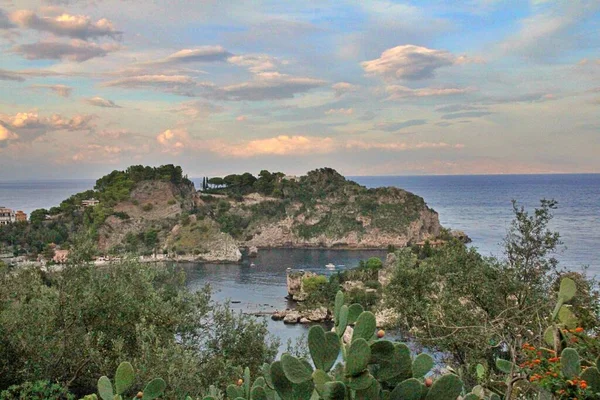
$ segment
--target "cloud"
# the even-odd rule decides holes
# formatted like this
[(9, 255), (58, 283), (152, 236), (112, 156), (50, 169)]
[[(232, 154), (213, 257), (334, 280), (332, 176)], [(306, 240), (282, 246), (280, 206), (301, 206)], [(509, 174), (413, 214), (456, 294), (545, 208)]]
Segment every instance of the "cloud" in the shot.
[(238, 55), (229, 57), (227, 61), (232, 64), (248, 68), (249, 71), (253, 73), (257, 73), (274, 70), (282, 63), (276, 58), (265, 54), (250, 54), (248, 55)]
[(449, 113), (461, 111), (466, 111), (479, 110), (483, 107), (478, 106), (474, 106), (466, 104), (456, 104), (454, 105), (449, 105), (436, 108), (435, 111), (440, 112)]
[(25, 79), (19, 74), (15, 72), (6, 70), (0, 69), (0, 80), (20, 81), (24, 81)]
[(518, 103), (523, 102), (530, 103), (543, 102), (547, 101), (554, 100), (554, 95), (547, 93), (528, 93), (526, 94), (512, 94), (501, 96), (492, 96), (481, 99), (481, 104), (497, 104)]
[(15, 26), (9, 19), (5, 12), (1, 9), (0, 10), (0, 29), (7, 29), (14, 28)]
[(183, 49), (170, 55), (164, 59), (148, 63), (149, 64), (171, 64), (188, 63), (199, 62), (203, 63), (218, 62), (223, 62), (233, 55), (221, 46), (203, 46), (192, 49)]
[(156, 140), (161, 146), (163, 152), (172, 154), (176, 155), (182, 152), (185, 148), (189, 146), (190, 142), (190, 138), (186, 130), (180, 129), (168, 129), (157, 135)]
[(58, 131), (91, 131), (93, 128), (92, 121), (95, 116), (89, 115), (77, 114), (71, 117), (65, 117), (58, 114), (54, 114), (48, 117), (41, 116), (36, 112), (20, 112), (13, 115), (0, 114), (0, 125), (17, 135), (20, 141), (32, 141), (44, 135), (49, 132)]
[[(118, 87), (130, 89), (155, 89), (185, 96), (197, 96), (198, 90), (203, 84), (197, 82), (191, 77), (184, 75), (139, 75), (137, 76), (130, 76), (106, 82), (101, 86), (110, 87)], [(212, 86), (212, 84), (207, 85)]]
[(413, 89), (399, 85), (389, 85), (384, 89), (389, 95), (387, 100), (402, 100), (407, 98), (418, 97), (446, 96), (463, 94), (471, 92), (475, 90), (474, 88), (425, 88)]
[(13, 52), (20, 54), (27, 59), (32, 60), (48, 59), (65, 60), (76, 62), (83, 62), (93, 58), (106, 56), (109, 53), (119, 50), (121, 46), (108, 44), (100, 45), (79, 40), (74, 40), (69, 43), (55, 42), (40, 42), (29, 44), (20, 45), (13, 48)]
[(501, 48), (506, 52), (537, 60), (547, 60), (566, 51), (584, 48), (597, 48), (598, 43), (586, 28), (583, 21), (594, 16), (600, 8), (600, 3), (596, 0), (579, 0), (577, 1), (557, 1), (551, 2), (546, 6), (539, 7), (534, 9), (535, 13), (531, 16), (521, 20), (521, 29), (514, 35), (510, 37), (501, 44)]
[(352, 115), (354, 111), (352, 108), (340, 108), (338, 109), (330, 109), (326, 111), (325, 112), (326, 115), (333, 115), (337, 114), (342, 115)]
[(345, 82), (339, 82), (333, 85), (332, 84), (332, 89), (334, 89), (335, 95), (336, 97), (340, 97), (348, 93), (355, 92), (357, 91), (358, 87), (359, 86), (355, 85)]
[(90, 17), (82, 15), (73, 15), (65, 13), (60, 15), (51, 17), (39, 16), (35, 12), (27, 10), (14, 11), (9, 18), (16, 24), (22, 27), (45, 32), (49, 32), (58, 36), (64, 36), (84, 40), (91, 38), (105, 37), (118, 38), (123, 33), (116, 30), (110, 20), (104, 18), (97, 21), (93, 22)]
[(0, 123), (0, 148), (5, 146), (8, 142), (10, 140), (15, 140), (19, 138), (19, 136)]
[(493, 114), (491, 113), (493, 112), (481, 111), (469, 111), (465, 112), (461, 112), (443, 115), (441, 118), (447, 120), (465, 118), (477, 118), (489, 115)]
[(346, 148), (356, 150), (374, 150), (397, 151), (417, 150), (426, 149), (439, 149), (443, 148), (454, 149), (461, 149), (466, 146), (463, 144), (451, 144), (444, 142), (422, 142), (416, 143), (394, 142), (385, 142), (383, 143), (371, 141), (351, 140), (346, 144)]
[(62, 97), (68, 97), (71, 95), (73, 88), (69, 86), (57, 84), (56, 85), (42, 84), (34, 84), (36, 85), (32, 85), (29, 87), (36, 89), (46, 89), (51, 91)]
[(333, 139), (326, 137), (325, 138), (312, 136), (293, 136), (281, 135), (276, 137), (252, 140), (245, 143), (235, 144), (225, 144), (223, 143), (213, 146), (213, 150), (220, 154), (237, 157), (249, 157), (271, 155), (281, 156), (290, 155), (301, 155), (331, 153), (335, 147)]
[(120, 108), (122, 107), (116, 104), (111, 100), (105, 99), (101, 97), (97, 96), (94, 97), (93, 98), (84, 99), (85, 102), (91, 105), (99, 107), (110, 108)]
[(15, 71), (0, 69), (0, 80), (24, 81), (25, 80), (32, 77), (40, 77), (57, 76), (66, 75), (58, 72), (43, 70), (25, 70)]
[[(455, 64), (463, 64), (471, 61), (471, 59), (465, 56), (457, 57), (448, 51), (431, 49), (424, 47), (412, 45), (402, 45), (384, 51), (379, 58), (361, 63), (364, 70), (368, 75), (375, 75), (390, 78), (404, 80), (420, 80), (433, 78), (437, 69)], [(480, 61), (479, 59), (473, 59), (474, 63)]]
[(413, 119), (405, 121), (396, 123), (380, 123), (375, 126), (376, 129), (388, 132), (394, 132), (406, 128), (416, 126), (425, 125), (427, 122), (427, 120), (421, 119)]
[(224, 107), (207, 102), (203, 101), (190, 101), (182, 103), (177, 107), (169, 111), (183, 115), (192, 119), (206, 118), (213, 114), (224, 112), (225, 108)]
[(141, 87), (158, 85), (187, 84), (187, 85), (196, 83), (191, 77), (182, 75), (141, 75), (139, 76), (133, 76), (115, 80), (104, 83), (103, 86), (136, 87)]
[(272, 100), (294, 98), (296, 94), (303, 93), (315, 88), (324, 86), (326, 82), (322, 80), (305, 77), (296, 77), (283, 74), (276, 72), (266, 72), (256, 74), (254, 80), (237, 84), (230, 85), (210, 91), (208, 96), (224, 100), (244, 101), (242, 100), (253, 101)]

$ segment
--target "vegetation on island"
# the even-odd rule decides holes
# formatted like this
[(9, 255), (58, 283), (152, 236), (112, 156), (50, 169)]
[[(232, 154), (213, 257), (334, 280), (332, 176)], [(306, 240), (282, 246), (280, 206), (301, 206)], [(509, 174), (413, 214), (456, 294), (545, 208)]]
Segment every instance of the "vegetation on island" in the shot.
[[(170, 182), (175, 185), (193, 186), (192, 182), (183, 174), (181, 167), (172, 165), (167, 165), (159, 167), (146, 167), (138, 165), (130, 167), (123, 171), (115, 171), (97, 180), (93, 190), (89, 190), (73, 195), (56, 206), (49, 209), (38, 209), (31, 213), (29, 223), (19, 223), (0, 226), (0, 243), (11, 249), (15, 255), (29, 255), (33, 257), (41, 253), (51, 254), (50, 244), (58, 245), (68, 249), (73, 243), (76, 236), (84, 234), (97, 239), (98, 231), (108, 216), (113, 215), (124, 220), (130, 218), (127, 214), (114, 211), (115, 205), (129, 198), (131, 191), (139, 182), (150, 181)], [(82, 201), (90, 199), (99, 200), (99, 205), (92, 207), (82, 207)]]
[[(30, 222), (0, 227), (0, 245), (14, 254), (36, 259), (38, 255), (51, 260), (55, 248), (70, 249), (77, 236), (87, 236), (96, 244), (96, 255), (118, 255), (131, 254), (203, 257), (234, 242), (239, 246), (279, 247), (288, 246), (347, 246), (385, 247), (392, 242), (416, 241), (439, 232), (439, 224), (436, 213), (429, 209), (422, 198), (397, 188), (369, 189), (348, 180), (331, 168), (317, 169), (299, 177), (263, 170), (256, 177), (250, 173), (234, 174), (223, 177), (203, 178), (200, 192), (196, 192), (194, 186), (178, 166), (168, 165), (157, 168), (133, 166), (123, 171), (115, 171), (97, 180), (94, 189), (71, 196), (56, 207), (32, 211)], [(211, 258), (235, 261), (236, 252), (222, 250)], [(82, 201), (94, 198), (100, 202), (95, 206), (83, 207)]]

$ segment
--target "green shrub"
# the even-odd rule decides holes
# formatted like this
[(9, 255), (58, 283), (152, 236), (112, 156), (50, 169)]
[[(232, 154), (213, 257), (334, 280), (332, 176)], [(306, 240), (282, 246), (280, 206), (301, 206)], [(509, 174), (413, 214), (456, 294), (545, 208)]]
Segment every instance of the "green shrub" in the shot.
[(375, 289), (381, 289), (381, 285), (379, 281), (375, 280), (370, 280), (365, 282), (365, 286), (368, 288)]
[(278, 344), (268, 333), (265, 322), (243, 315), (235, 315), (228, 306), (211, 303), (208, 289), (193, 293), (186, 288), (184, 273), (173, 267), (125, 261), (108, 264), (100, 268), (85, 264), (68, 265), (63, 271), (47, 274), (35, 269), (20, 269), (0, 276), (0, 389), (21, 383), (42, 380), (71, 383), (69, 387), (72, 393), (83, 395), (95, 391), (98, 375), (111, 376), (121, 361), (126, 359), (136, 366), (140, 381), (148, 381), (160, 375), (167, 383), (168, 387), (164, 399), (184, 399), (186, 394), (197, 396), (214, 383), (221, 386), (230, 381), (238, 365), (248, 365), (255, 374), (262, 363), (272, 361), (277, 352)]
[(365, 264), (365, 267), (370, 270), (376, 271), (380, 270), (383, 266), (382, 260), (380, 258), (374, 257), (370, 257)]
[(145, 212), (149, 212), (149, 211), (153, 210), (154, 207), (152, 203), (147, 203), (142, 206), (142, 210)]
[(172, 205), (176, 204), (177, 201), (174, 199), (170, 199), (167, 203), (168, 205)]
[(12, 385), (7, 389), (0, 392), (0, 400), (33, 400), (37, 399), (42, 400), (73, 400), (77, 398), (61, 385), (47, 381), (37, 381), (33, 382), (27, 382), (17, 385)]
[(302, 282), (302, 286), (305, 292), (308, 294), (315, 292), (317, 290), (323, 285), (327, 284), (328, 280), (325, 276), (321, 275), (314, 276), (308, 276), (303, 278)]
[(130, 218), (129, 214), (128, 214), (125, 212), (114, 212), (113, 215), (122, 220), (129, 220)]

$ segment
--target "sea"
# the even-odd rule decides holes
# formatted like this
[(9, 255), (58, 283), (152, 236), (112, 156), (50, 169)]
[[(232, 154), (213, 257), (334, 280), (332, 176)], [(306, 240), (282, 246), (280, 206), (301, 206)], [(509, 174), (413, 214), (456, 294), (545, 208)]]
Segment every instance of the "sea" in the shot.
[[(555, 199), (558, 203), (550, 228), (560, 233), (562, 243), (556, 255), (560, 265), (568, 269), (579, 271), (585, 268), (590, 276), (600, 274), (600, 174), (556, 174), (552, 175), (480, 175), (458, 176), (396, 176), (348, 177), (353, 180), (368, 187), (395, 186), (422, 196), (428, 205), (439, 213), (440, 222), (443, 226), (466, 232), (472, 240), (471, 246), (476, 247), (482, 254), (503, 257), (502, 242), (513, 218), (512, 200), (531, 211), (544, 199)], [(184, 264), (188, 279), (188, 285), (193, 291), (209, 283), (214, 292), (213, 298), (217, 301), (231, 301), (231, 307), (241, 312), (252, 313), (268, 312), (289, 306), (286, 298), (286, 269), (291, 268), (330, 274), (324, 265), (332, 263), (340, 270), (356, 266), (360, 260), (374, 256), (385, 257), (385, 251), (375, 251), (262, 249), (251, 267), (249, 261), (242, 264)], [(35, 209), (53, 207), (71, 195), (92, 188), (94, 180), (53, 180), (49, 181), (0, 181), (0, 206), (23, 210), (28, 214)], [(300, 325), (286, 325), (266, 318), (270, 332), (281, 340), (283, 350), (288, 341), (294, 341), (306, 334), (308, 327)], [(194, 180), (197, 188), (201, 178)]]

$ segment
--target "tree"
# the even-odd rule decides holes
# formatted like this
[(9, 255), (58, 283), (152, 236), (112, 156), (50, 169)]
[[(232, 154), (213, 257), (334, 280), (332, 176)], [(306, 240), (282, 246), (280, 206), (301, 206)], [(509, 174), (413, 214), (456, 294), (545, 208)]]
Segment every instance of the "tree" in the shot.
[(222, 177), (215, 177), (214, 178), (210, 178), (208, 181), (209, 184), (219, 187), (223, 186), (225, 183)]
[(401, 326), (412, 333), (420, 343), (442, 351), (449, 356), (447, 360), (453, 367), (461, 370), (465, 377), (471, 376), (471, 383), (476, 383), (474, 367), (478, 363), (488, 364), (493, 371), (497, 356), (517, 363), (521, 346), (526, 340), (530, 343), (540, 343), (546, 326), (546, 319), (553, 307), (554, 295), (552, 284), (557, 275), (556, 260), (550, 257), (559, 242), (559, 235), (547, 229), (556, 202), (543, 200), (532, 215), (514, 204), (513, 209), (515, 217), (505, 241), (506, 258), (502, 259), (482, 257), (476, 250), (454, 240), (439, 249), (431, 249), (431, 256), (421, 260), (407, 248), (396, 253), (397, 261), (390, 284), (386, 288), (385, 302), (402, 314)]
[(30, 215), (30, 220), (31, 224), (35, 225), (39, 225), (44, 221), (45, 221), (46, 217), (49, 213), (48, 210), (44, 209), (38, 209), (33, 211), (32, 211)]
[(184, 275), (178, 269), (128, 260), (99, 268), (85, 263), (68, 264), (62, 272), (45, 273), (37, 269), (19, 269), (9, 273), (0, 273), (0, 391), (14, 384), (42, 380), (56, 382), (80, 395), (95, 391), (97, 378), (102, 375), (110, 375), (124, 358), (135, 364), (144, 382), (161, 375), (172, 389), (164, 398), (183, 398), (187, 395), (197, 397), (212, 383), (231, 381), (232, 372), (237, 365), (249, 365), (255, 375), (261, 363), (273, 361), (278, 345), (268, 334), (265, 323), (244, 315), (234, 315), (227, 305), (217, 305), (211, 302), (209, 288), (193, 293), (186, 288)]

